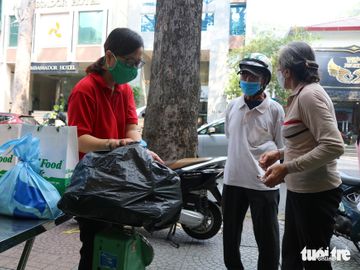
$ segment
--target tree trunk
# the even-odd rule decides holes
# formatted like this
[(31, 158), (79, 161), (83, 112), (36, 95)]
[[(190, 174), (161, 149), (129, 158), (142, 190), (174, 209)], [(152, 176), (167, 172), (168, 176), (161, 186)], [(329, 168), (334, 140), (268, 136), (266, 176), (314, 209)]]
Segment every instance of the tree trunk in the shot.
[(156, 24), (149, 94), (145, 117), (144, 132), (144, 137), (147, 141), (150, 149), (156, 152), (165, 160), (170, 161), (186, 157), (195, 157), (197, 147), (197, 122), (200, 94), (200, 66), (201, 32), (202, 0), (157, 0), (156, 19)]
[(35, 5), (36, 0), (21, 0), (21, 6), (17, 8), (17, 19), (19, 23), (18, 36), (18, 43), (16, 53), (16, 62), (15, 69), (13, 86), (12, 91), (12, 102), (11, 111), (15, 113), (28, 114), (29, 110), (29, 99), (30, 77), (31, 55), (32, 44), (33, 24)]

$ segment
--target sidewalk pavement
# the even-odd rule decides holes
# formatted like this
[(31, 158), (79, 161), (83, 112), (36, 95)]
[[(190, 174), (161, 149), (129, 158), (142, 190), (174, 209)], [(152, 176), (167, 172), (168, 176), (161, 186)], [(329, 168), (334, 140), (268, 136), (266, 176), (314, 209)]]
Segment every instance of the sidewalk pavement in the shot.
[[(222, 230), (213, 238), (204, 241), (196, 240), (186, 235), (181, 227), (177, 229), (174, 240), (181, 245), (178, 249), (172, 246), (166, 240), (167, 230), (156, 232), (152, 235), (142, 230), (141, 231), (148, 239), (154, 248), (155, 256), (152, 264), (146, 269), (151, 270), (197, 270), (204, 269), (209, 270), (213, 269), (215, 270), (226, 269), (223, 264), (222, 249)], [(79, 233), (77, 224), (73, 219), (59, 226), (38, 236), (35, 241), (32, 251), (30, 255), (26, 270), (76, 270), (79, 259), (79, 251), (81, 244), (79, 240)], [(243, 262), (245, 269), (254, 270), (256, 269), (258, 255), (256, 243), (253, 234), (251, 219), (249, 213), (245, 220), (241, 246), (240, 248)], [(360, 254), (351, 242), (341, 238), (333, 237), (332, 242), (332, 246), (350, 250), (351, 254), (351, 260), (347, 262), (333, 262), (333, 270), (351, 270), (360, 268)], [(0, 270), (11, 270), (16, 268), (19, 259), (24, 245), (20, 245), (0, 254)], [(357, 157), (355, 151), (355, 145), (346, 146), (344, 157), (341, 158), (343, 168), (353, 171), (355, 166), (357, 171)], [(280, 222), (281, 238), (283, 233), (284, 225), (284, 207), (280, 206), (279, 218)], [(285, 191), (283, 191), (281, 200), (284, 200)]]
[(343, 156), (350, 158), (353, 158), (357, 160), (358, 156), (357, 158), (357, 154), (356, 145), (354, 144), (350, 144), (352, 145), (345, 145), (345, 151)]
[[(146, 269), (151, 270), (200, 270), (198, 269), (215, 270), (226, 269), (223, 264), (222, 249), (222, 230), (214, 238), (204, 241), (196, 240), (186, 235), (180, 227), (177, 230), (174, 238), (176, 242), (180, 244), (180, 248), (175, 248), (166, 240), (167, 230), (156, 232), (152, 235), (142, 230), (141, 231), (148, 239), (154, 248), (155, 256), (152, 264)], [(80, 244), (77, 224), (73, 219), (37, 237), (30, 255), (26, 270), (76, 270), (78, 265)], [(252, 226), (250, 215), (247, 215), (245, 221), (241, 247), (240, 248), (245, 269), (256, 270), (258, 255), (256, 243), (253, 235)], [(332, 245), (341, 248), (346, 248), (350, 250), (351, 254), (351, 260), (347, 262), (342, 261), (333, 263), (333, 270), (343, 269), (347, 270), (359, 269), (360, 265), (360, 253), (355, 248), (351, 242), (333, 236)], [(23, 245), (20, 245), (0, 254), (0, 270), (6, 270), (15, 269), (18, 261), (20, 257)], [(280, 229), (282, 236), (284, 226), (284, 222), (280, 219)]]

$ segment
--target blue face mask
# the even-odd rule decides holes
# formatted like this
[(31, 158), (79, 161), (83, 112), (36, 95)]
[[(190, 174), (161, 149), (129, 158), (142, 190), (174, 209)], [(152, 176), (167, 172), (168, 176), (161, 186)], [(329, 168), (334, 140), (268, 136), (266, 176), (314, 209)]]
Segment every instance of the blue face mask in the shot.
[(248, 82), (240, 80), (240, 84), (239, 85), (243, 93), (247, 96), (252, 96), (256, 94), (256, 93), (260, 91), (261, 87), (261, 86), (260, 82)]

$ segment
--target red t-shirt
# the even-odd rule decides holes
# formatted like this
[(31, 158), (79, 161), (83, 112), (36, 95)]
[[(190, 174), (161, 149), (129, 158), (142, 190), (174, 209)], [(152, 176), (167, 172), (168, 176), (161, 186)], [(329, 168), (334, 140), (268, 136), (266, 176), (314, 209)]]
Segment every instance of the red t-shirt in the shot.
[[(127, 124), (137, 124), (138, 122), (135, 103), (132, 90), (129, 84), (116, 84), (113, 93), (111, 88), (108, 87), (101, 75), (95, 73), (91, 73), (78, 82), (72, 91), (68, 101), (68, 122), (70, 126), (77, 126), (78, 137), (88, 134), (98, 138), (105, 139), (112, 138), (116, 139), (125, 138)], [(84, 154), (80, 152), (80, 159)]]

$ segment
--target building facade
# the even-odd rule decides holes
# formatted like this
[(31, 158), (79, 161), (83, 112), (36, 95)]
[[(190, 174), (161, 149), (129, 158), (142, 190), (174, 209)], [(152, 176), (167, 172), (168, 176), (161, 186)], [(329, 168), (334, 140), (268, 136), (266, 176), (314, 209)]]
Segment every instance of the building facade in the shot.
[[(67, 100), (72, 88), (85, 74), (86, 67), (103, 55), (103, 44), (109, 32), (116, 27), (128, 27), (138, 32), (143, 37), (145, 46), (145, 59), (146, 63), (138, 77), (132, 84), (141, 87), (143, 96), (142, 103), (146, 102), (149, 84), (151, 63), (154, 39), (156, 0), (139, 0), (135, 1), (125, 0), (59, 0), (55, 1), (37, 0), (35, 14), (32, 39), (31, 62), (31, 74), (30, 89), (28, 94), (31, 111), (50, 111), (62, 95)], [(203, 0), (201, 59), (201, 101), (202, 106), (200, 114), (206, 121), (211, 121), (223, 115), (226, 106), (224, 92), (227, 82), (227, 57), (229, 49), (242, 46), (244, 42), (246, 1), (212, 0)], [(11, 106), (11, 90), (16, 61), (17, 40), (19, 28), (13, 1), (2, 1), (0, 63), (2, 87), (0, 91), (0, 111), (8, 111)]]
[[(127, 8), (120, 7), (119, 1), (83, 0), (61, 0), (55, 1), (37, 0), (33, 26), (31, 58), (31, 72), (30, 89), (28, 94), (31, 111), (50, 111), (61, 95), (67, 98), (72, 88), (85, 74), (84, 70), (90, 64), (103, 55), (103, 43), (110, 29), (115, 25), (119, 27), (127, 27)], [(1, 55), (0, 59), (1, 71), (0, 75), (3, 86), (0, 90), (1, 97), (0, 111), (9, 111), (11, 104), (11, 92), (16, 60), (16, 56), (19, 26), (15, 11), (14, 1), (2, 1)]]

